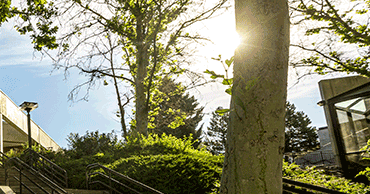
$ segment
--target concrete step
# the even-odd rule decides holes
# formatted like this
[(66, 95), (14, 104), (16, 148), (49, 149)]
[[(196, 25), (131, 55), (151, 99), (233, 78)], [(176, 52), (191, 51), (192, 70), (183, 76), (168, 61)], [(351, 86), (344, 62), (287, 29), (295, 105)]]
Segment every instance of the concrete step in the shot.
[[(20, 183), (12, 177), (14, 176), (18, 178), (19, 180), (19, 172), (18, 172), (14, 170), (9, 170), (8, 173), (9, 177), (8, 184), (12, 189), (14, 192), (19, 193), (20, 191)], [(52, 189), (46, 184), (37, 178), (35, 178), (32, 174), (25, 170), (26, 171), (21, 171), (24, 173), (34, 182), (40, 186), (49, 193), (52, 193)], [(26, 177), (22, 176), (22, 182), (30, 188), (30, 189), (36, 193), (45, 193), (45, 192), (34, 184), (28, 179)], [(31, 193), (30, 191), (23, 186), (22, 187), (22, 193), (25, 194)]]
[(109, 191), (99, 190), (88, 190), (72, 189), (65, 189), (68, 193), (69, 194), (109, 194)]
[(8, 186), (6, 186), (0, 185), (0, 194), (17, 194)]
[[(0, 189), (0, 194), (4, 193), (8, 194), (19, 194), (20, 192), (20, 185), (18, 181), (13, 178), (13, 176), (17, 177), (19, 180), (19, 172), (13, 169), (9, 170), (8, 171), (8, 177), (9, 177), (7, 181), (8, 183), (5, 182), (5, 169), (0, 167)], [(74, 189), (66, 188), (65, 190), (69, 194), (109, 194), (109, 192), (104, 190), (88, 190)], [(28, 186), (31, 190), (38, 194), (40, 194), (44, 193), (41, 189), (36, 186), (24, 176), (22, 176), (22, 182)], [(50, 193), (52, 193), (52, 191), (48, 186), (38, 179), (33, 176), (32, 174), (25, 170), (21, 172), (23, 172), (35, 182), (41, 186)], [(27, 190), (23, 185), (22, 187), (22, 194), (30, 194), (31, 192)], [(8, 184), (10, 186), (4, 186)], [(5, 190), (2, 190), (2, 186)], [(3, 192), (6, 190), (9, 192)]]

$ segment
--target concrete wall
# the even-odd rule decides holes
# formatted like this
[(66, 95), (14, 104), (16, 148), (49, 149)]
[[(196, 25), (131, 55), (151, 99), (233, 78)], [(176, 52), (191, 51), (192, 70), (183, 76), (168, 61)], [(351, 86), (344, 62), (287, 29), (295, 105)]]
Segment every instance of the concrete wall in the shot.
[(319, 127), (318, 134), (320, 142), (320, 150), (332, 150), (331, 143), (330, 133), (329, 132), (328, 127), (321, 127), (320, 129)]
[[(0, 137), (1, 135), (0, 141), (1, 145), (1, 149), (3, 148), (4, 142), (9, 141), (13, 139), (18, 139), (23, 142), (25, 136), (27, 140), (28, 132), (27, 119), (27, 115), (22, 111), (19, 108), (9, 97), (5, 95), (5, 93), (0, 90), (0, 114), (5, 122), (12, 127), (2, 125), (3, 127), (0, 126)], [(37, 142), (42, 146), (49, 149), (56, 151), (60, 149), (60, 146), (49, 136), (45, 133), (41, 127), (31, 120), (31, 136), (33, 140)], [(3, 138), (3, 141), (1, 141), (1, 138)], [(1, 121), (1, 116), (0, 120)]]
[(331, 98), (346, 92), (350, 90), (360, 86), (366, 83), (370, 82), (370, 79), (365, 77), (359, 76), (352, 76), (348, 77), (338, 78), (333, 79), (321, 80), (319, 83), (319, 87), (321, 96), (323, 100), (327, 100)]

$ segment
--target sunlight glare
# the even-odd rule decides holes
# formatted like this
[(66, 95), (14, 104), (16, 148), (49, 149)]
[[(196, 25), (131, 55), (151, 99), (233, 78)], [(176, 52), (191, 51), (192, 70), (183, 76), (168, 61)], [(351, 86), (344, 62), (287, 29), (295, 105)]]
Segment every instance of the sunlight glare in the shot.
[(218, 32), (216, 37), (218, 37), (213, 40), (214, 42), (214, 49), (218, 51), (217, 53), (229, 57), (233, 56), (234, 54), (235, 49), (238, 47), (241, 41), (241, 39), (237, 32), (234, 30), (227, 30), (219, 32)]
[(230, 37), (226, 38), (229, 40), (227, 44), (223, 46), (226, 46), (224, 47), (233, 51), (235, 51), (236, 48), (240, 45), (241, 41), (241, 39), (238, 33), (234, 30), (229, 32), (230, 33), (229, 35)]

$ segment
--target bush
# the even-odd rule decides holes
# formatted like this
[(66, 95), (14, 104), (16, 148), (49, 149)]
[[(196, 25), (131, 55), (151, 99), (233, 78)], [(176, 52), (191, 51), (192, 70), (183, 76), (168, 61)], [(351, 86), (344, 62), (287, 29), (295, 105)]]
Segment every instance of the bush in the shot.
[(105, 133), (99, 134), (99, 131), (89, 132), (88, 130), (84, 136), (81, 136), (77, 133), (70, 133), (67, 138), (69, 149), (64, 151), (67, 155), (71, 157), (77, 159), (84, 156), (92, 156), (98, 153), (108, 153), (112, 154), (119, 150), (122, 143), (118, 140), (117, 136), (113, 131), (110, 133)]
[(62, 168), (66, 170), (68, 175), (68, 186), (69, 188), (78, 189), (87, 189), (86, 186), (86, 176), (85, 174), (87, 165), (95, 163), (105, 163), (109, 161), (110, 156), (106, 156), (102, 153), (99, 153), (93, 156), (85, 156), (81, 157), (78, 159), (73, 159), (66, 157), (59, 157), (55, 158), (54, 162)]
[[(200, 150), (194, 149), (192, 145), (194, 143), (191, 136), (183, 140), (170, 135), (168, 136), (164, 134), (161, 136), (155, 135), (141, 136), (138, 138), (130, 138), (125, 143), (117, 141), (113, 144), (103, 146), (107, 148), (96, 151), (83, 151), (84, 143), (82, 139), (88, 139), (89, 147), (94, 144), (91, 140), (101, 136), (95, 133), (89, 133), (89, 136), (86, 135), (82, 138), (75, 136), (78, 141), (78, 146), (73, 149), (65, 150), (65, 154), (57, 154), (53, 157), (55, 162), (67, 171), (69, 179), (68, 183), (70, 188), (86, 189), (85, 179), (86, 165), (94, 163), (99, 163), (165, 193), (209, 193), (216, 190), (221, 176), (223, 156), (214, 156), (204, 149)], [(93, 180), (99, 179), (103, 181), (97, 177)], [(98, 185), (93, 188), (99, 188)]]
[(207, 153), (204, 148), (203, 150), (194, 149), (193, 144), (194, 143), (192, 135), (188, 137), (184, 137), (183, 139), (179, 139), (174, 136), (170, 135), (163, 134), (160, 136), (156, 134), (150, 134), (146, 137), (140, 134), (139, 138), (128, 138), (128, 141), (123, 146), (121, 151), (122, 157), (129, 157), (135, 155), (147, 155), (170, 154), (178, 154)]
[(220, 180), (222, 171), (223, 157), (209, 155), (205, 158), (203, 154), (198, 155), (188, 154), (169, 154), (167, 155), (134, 156), (127, 158), (122, 158), (107, 166), (108, 167), (143, 183), (164, 193), (209, 193), (218, 189), (218, 181)]
[(217, 185), (221, 175), (223, 160), (223, 156), (214, 156), (204, 149), (198, 150), (193, 148), (192, 136), (184, 139), (179, 139), (171, 135), (160, 135), (152, 134), (147, 137), (141, 136), (138, 138), (129, 138), (118, 154), (120, 158), (111, 163), (106, 166), (127, 176), (154, 188), (164, 193), (209, 193), (217, 189)]
[[(53, 156), (55, 162), (68, 172), (70, 188), (82, 189), (86, 188), (85, 178), (86, 166), (93, 163), (99, 163), (147, 185), (164, 193), (217, 193), (223, 165), (223, 155), (215, 156), (204, 149), (194, 149), (192, 145), (193, 144), (192, 137), (185, 139), (178, 139), (173, 136), (165, 134), (161, 136), (155, 135), (141, 136), (138, 138), (130, 138), (124, 143), (119, 141), (99, 146), (107, 148), (96, 150), (88, 154), (81, 149), (77, 151), (66, 150), (65, 153), (60, 153)], [(302, 169), (297, 165), (284, 162), (283, 169), (283, 176), (289, 179), (295, 180), (328, 188), (348, 193), (366, 193), (370, 188), (362, 184), (352, 182), (346, 179), (333, 176), (325, 175), (323, 171), (318, 170), (313, 167), (311, 168)], [(82, 149), (84, 141), (77, 142)], [(95, 188), (102, 189), (101, 185), (95, 185)], [(82, 156), (78, 156), (79, 152), (84, 152)], [(100, 136), (94, 133), (93, 138)], [(103, 180), (98, 177), (93, 177), (94, 180), (98, 179)], [(95, 144), (89, 141), (90, 145)]]
[(294, 180), (306, 183), (324, 187), (330, 189), (352, 194), (365, 193), (370, 191), (370, 187), (360, 183), (355, 183), (350, 180), (343, 178), (335, 177), (337, 176), (326, 175), (323, 170), (318, 170), (313, 167), (307, 167), (306, 169), (302, 169), (297, 165), (293, 163), (293, 164), (288, 165), (288, 163), (284, 161), (283, 168), (283, 177)]

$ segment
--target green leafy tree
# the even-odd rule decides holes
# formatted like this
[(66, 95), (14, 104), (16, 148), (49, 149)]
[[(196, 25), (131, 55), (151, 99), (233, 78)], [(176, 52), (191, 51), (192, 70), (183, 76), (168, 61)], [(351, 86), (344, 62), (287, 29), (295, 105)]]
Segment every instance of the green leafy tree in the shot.
[(221, 114), (215, 113), (219, 110), (223, 110), (223, 108), (222, 107), (218, 107), (216, 111), (212, 113), (212, 117), (210, 121), (210, 125), (207, 129), (205, 138), (204, 143), (207, 147), (207, 150), (211, 152), (212, 154), (216, 155), (223, 154), (225, 151), (227, 131), (228, 126), (229, 114), (228, 112)]
[[(303, 35), (292, 40), (292, 46), (296, 48), (297, 55), (292, 55), (291, 60), (291, 64), (295, 67), (314, 67), (315, 72), (321, 74), (325, 74), (333, 72), (339, 72), (354, 73), (368, 77), (370, 77), (369, 59), (370, 33), (368, 22), (369, 18), (369, 13), (370, 3), (366, 0), (344, 0), (340, 1), (318, 0), (290, 0), (291, 22), (296, 29), (303, 29)], [(307, 74), (313, 73), (311, 72), (304, 72)]]
[[(150, 0), (124, 1), (112, 0), (108, 1), (90, 0), (67, 0), (64, 5), (62, 12), (65, 13), (62, 18), (65, 33), (57, 40), (63, 45), (55, 56), (55, 68), (60, 68), (67, 71), (72, 68), (76, 68), (89, 79), (78, 86), (70, 92), (70, 99), (74, 99), (82, 87), (86, 87), (87, 91), (93, 88), (98, 81), (108, 84), (106, 79), (117, 78), (121, 84), (120, 88), (130, 87), (134, 90), (126, 89), (126, 95), (132, 95), (128, 99), (134, 97), (135, 108), (134, 112), (135, 118), (131, 124), (131, 129), (142, 134), (147, 134), (149, 121), (156, 112), (150, 109), (153, 96), (161, 84), (161, 78), (170, 74), (190, 73), (191, 72), (182, 66), (189, 63), (188, 59), (192, 52), (188, 49), (190, 44), (205, 39), (196, 33), (187, 32), (188, 28), (196, 23), (208, 19), (228, 1), (224, 0), (215, 1), (211, 4), (205, 4), (205, 1), (178, 0)], [(121, 119), (124, 119), (122, 108), (124, 103), (120, 103), (119, 107)], [(125, 95), (121, 92), (116, 92), (117, 96)], [(81, 99), (87, 99), (88, 93)], [(115, 58), (108, 56), (113, 53)], [(118, 82), (114, 81), (115, 87)]]
[(197, 129), (198, 126), (203, 117), (203, 112), (204, 107), (199, 107), (199, 104), (195, 98), (188, 93), (185, 93), (186, 89), (181, 83), (177, 83), (171, 78), (165, 77), (159, 87), (157, 95), (153, 96), (153, 99), (159, 102), (156, 107), (153, 107), (153, 109), (157, 109), (158, 113), (154, 116), (152, 120), (153, 127), (152, 131), (153, 133), (162, 134), (162, 133), (171, 134), (178, 138), (182, 138), (191, 134), (195, 140), (199, 140), (197, 144), (199, 144), (201, 138), (202, 130), (202, 125)]
[(101, 133), (101, 135), (97, 129), (97, 131), (89, 132), (87, 130), (85, 135), (81, 136), (77, 133), (70, 133), (67, 138), (68, 145), (69, 149), (65, 151), (67, 155), (75, 159), (80, 158), (84, 156), (92, 156), (98, 153), (108, 153), (113, 154), (116, 148), (118, 150), (119, 141), (116, 134), (114, 132), (108, 133)]
[(285, 152), (294, 152), (298, 153), (316, 149), (319, 145), (317, 131), (315, 127), (310, 126), (311, 121), (306, 114), (302, 111), (296, 111), (296, 107), (292, 103), (287, 102), (286, 106), (285, 123)]
[(51, 49), (56, 49), (58, 46), (55, 35), (58, 30), (58, 26), (52, 25), (55, 18), (59, 13), (57, 7), (55, 6), (53, 1), (41, 0), (35, 0), (21, 1), (17, 2), (9, 0), (0, 0), (0, 27), (4, 22), (8, 22), (12, 18), (16, 18), (18, 19), (15, 26), (16, 30), (22, 35), (29, 33), (35, 50), (40, 51), (44, 48)]

